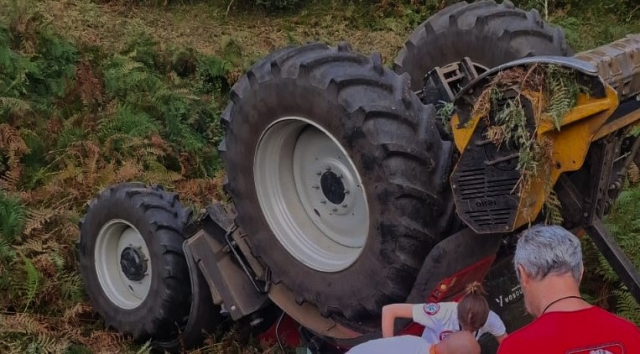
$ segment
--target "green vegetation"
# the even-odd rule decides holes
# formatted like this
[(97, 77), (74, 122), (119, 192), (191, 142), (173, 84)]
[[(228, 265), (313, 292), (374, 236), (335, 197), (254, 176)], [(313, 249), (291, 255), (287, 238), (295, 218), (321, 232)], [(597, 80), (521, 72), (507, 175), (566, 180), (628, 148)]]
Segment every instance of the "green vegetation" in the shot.
[(74, 245), (77, 238), (77, 222), (87, 201), (101, 189), (113, 183), (135, 179), (172, 185), (191, 203), (201, 205), (217, 195), (220, 164), (216, 148), (220, 140), (217, 120), (229, 88), (230, 63), (184, 48), (163, 47), (146, 33), (135, 33), (124, 39), (120, 51), (108, 52), (99, 46), (67, 40), (48, 24), (43, 12), (30, 10), (35, 3), (12, 2), (0, 25), (0, 203), (0, 308), (7, 310), (0, 321), (0, 352), (63, 352), (72, 348), (89, 348), (92, 352), (128, 345), (112, 333), (97, 331), (103, 326), (93, 316), (84, 298), (82, 283), (77, 272)]
[[(640, 206), (640, 187), (637, 186), (622, 192), (616, 203), (614, 211), (607, 220), (607, 226), (614, 235), (621, 246), (633, 261), (636, 267), (640, 268), (640, 222), (636, 216), (628, 211), (635, 210)], [(640, 324), (640, 306), (620, 284), (619, 278), (608, 263), (601, 254), (598, 254), (599, 262), (599, 266), (596, 273), (602, 275), (607, 283), (613, 284), (613, 288), (612, 292), (615, 299), (615, 307), (619, 314), (630, 319), (636, 323)]]
[[(443, 0), (400, 1), (217, 0), (213, 2), (190, 0), (0, 0), (0, 117), (0, 310), (0, 353), (35, 353), (148, 352), (104, 328), (86, 301), (76, 266), (75, 243), (78, 237), (77, 223), (88, 200), (104, 187), (121, 181), (136, 180), (165, 184), (180, 193), (182, 201), (199, 208), (220, 197), (221, 165), (216, 149), (221, 137), (217, 122), (231, 86), (256, 59), (281, 46), (314, 40), (334, 44), (342, 39), (351, 42), (355, 50), (367, 53), (380, 50), (387, 65), (392, 61), (409, 32), (432, 13), (452, 2)], [(536, 7), (553, 22), (564, 26), (575, 49), (583, 50), (640, 30), (640, 10), (630, 1), (516, 1), (517, 6)], [(638, 308), (613, 275), (596, 253), (588, 254), (596, 260), (590, 263), (588, 272), (604, 277), (606, 283), (590, 293), (595, 300), (638, 322)], [(629, 219), (640, 198), (638, 190), (632, 189), (623, 194), (609, 223), (625, 248), (640, 262), (637, 220)], [(201, 353), (257, 353), (259, 349), (240, 345), (233, 333), (222, 338), (211, 338)]]

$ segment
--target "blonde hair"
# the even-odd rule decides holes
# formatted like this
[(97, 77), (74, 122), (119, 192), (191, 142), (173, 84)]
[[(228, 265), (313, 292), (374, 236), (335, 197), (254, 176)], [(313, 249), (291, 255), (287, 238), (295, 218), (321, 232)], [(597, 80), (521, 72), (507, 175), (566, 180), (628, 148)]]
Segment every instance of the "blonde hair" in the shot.
[(486, 294), (482, 286), (479, 282), (474, 282), (467, 285), (466, 290), (466, 294), (457, 306), (458, 312), (458, 320), (464, 329), (472, 331), (477, 331), (486, 323), (489, 313), (489, 305), (484, 295)]

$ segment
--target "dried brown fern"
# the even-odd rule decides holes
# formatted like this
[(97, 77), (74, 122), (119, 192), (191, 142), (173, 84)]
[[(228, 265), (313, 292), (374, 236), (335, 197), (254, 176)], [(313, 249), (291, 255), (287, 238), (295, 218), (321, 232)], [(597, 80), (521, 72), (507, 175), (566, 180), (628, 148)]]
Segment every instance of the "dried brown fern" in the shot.
[(29, 209), (24, 231), (25, 236), (29, 236), (35, 231), (40, 230), (53, 218), (58, 215), (62, 211), (48, 208), (42, 209)]
[(640, 168), (633, 162), (632, 162), (629, 167), (628, 172), (628, 179), (631, 185), (635, 185), (639, 183), (640, 183)]
[(91, 308), (88, 304), (80, 303), (67, 310), (62, 317), (50, 316), (44, 316), (27, 313), (17, 313), (0, 315), (0, 332), (4, 335), (22, 335), (22, 339), (14, 341), (15, 353), (24, 353), (25, 348), (20, 347), (23, 343), (37, 345), (41, 352), (58, 353), (66, 353), (71, 342), (82, 344), (91, 352), (98, 353), (120, 353), (127, 352), (126, 347), (127, 341), (121, 334), (98, 329), (86, 331), (100, 324), (91, 318), (92, 314)]
[(92, 307), (87, 303), (81, 303), (76, 304), (64, 312), (63, 319), (68, 322), (76, 321), (80, 319), (84, 316), (90, 318), (92, 315)]
[(0, 332), (22, 333), (27, 334), (35, 334), (42, 333), (47, 334), (51, 332), (46, 324), (42, 319), (35, 315), (24, 313), (18, 313), (14, 314), (0, 316)]
[(105, 98), (103, 96), (104, 86), (101, 78), (95, 73), (91, 63), (87, 60), (83, 60), (76, 64), (74, 85), (68, 93), (69, 99), (72, 100), (75, 96), (79, 97), (81, 102), (86, 106), (104, 103)]
[(25, 241), (21, 246), (20, 244), (20, 249), (24, 252), (33, 252), (40, 253), (45, 252), (45, 246), (41, 238), (30, 238)]
[(142, 176), (143, 171), (144, 171), (142, 167), (132, 161), (127, 160), (123, 164), (117, 171), (111, 183), (115, 183), (126, 182), (131, 181), (138, 177)]
[(201, 207), (205, 207), (216, 200), (224, 200), (223, 183), (224, 185), (225, 172), (221, 170), (214, 178), (200, 179), (185, 179), (178, 181), (174, 184), (175, 190), (180, 196), (181, 200), (186, 204), (195, 205)]
[[(46, 279), (53, 279), (56, 277), (57, 273), (55, 265), (51, 258), (46, 254), (41, 254), (32, 258), (32, 261), (40, 273), (44, 275)], [(37, 294), (40, 296), (42, 294)]]
[(16, 191), (17, 187), (20, 182), (21, 176), (21, 166), (16, 164), (12, 169), (8, 171), (2, 176), (0, 176), (0, 189), (3, 189), (7, 191)]
[(8, 124), (0, 124), (0, 153), (6, 157), (7, 171), (4, 176), (0, 176), (0, 187), (6, 190), (15, 191), (20, 179), (21, 173), (20, 158), (30, 151), (17, 130)]
[(126, 343), (126, 338), (120, 334), (115, 332), (110, 332), (102, 330), (92, 331), (88, 336), (87, 335), (76, 339), (94, 353), (121, 353), (125, 351)]

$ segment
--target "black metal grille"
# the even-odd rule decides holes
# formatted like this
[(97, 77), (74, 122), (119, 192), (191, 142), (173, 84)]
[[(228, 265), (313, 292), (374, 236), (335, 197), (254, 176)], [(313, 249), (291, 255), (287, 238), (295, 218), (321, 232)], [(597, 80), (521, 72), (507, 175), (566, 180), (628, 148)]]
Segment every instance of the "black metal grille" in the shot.
[(489, 154), (482, 145), (470, 143), (467, 149), (456, 166), (452, 179), (452, 184), (459, 216), (477, 233), (505, 232), (510, 230), (515, 220), (519, 201), (517, 185), (521, 175), (516, 169), (506, 170), (489, 161), (513, 152), (507, 151)]

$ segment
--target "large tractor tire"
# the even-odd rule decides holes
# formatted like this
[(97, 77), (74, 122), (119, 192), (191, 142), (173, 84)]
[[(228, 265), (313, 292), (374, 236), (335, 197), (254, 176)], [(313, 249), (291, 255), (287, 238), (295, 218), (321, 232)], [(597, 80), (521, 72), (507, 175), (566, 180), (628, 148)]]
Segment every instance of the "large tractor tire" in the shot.
[(183, 229), (190, 220), (192, 212), (182, 207), (176, 194), (167, 192), (158, 186), (149, 187), (139, 183), (122, 183), (107, 188), (89, 203), (86, 215), (80, 222), (80, 241), (79, 246), (80, 268), (87, 292), (95, 311), (103, 317), (106, 325), (141, 342), (151, 340), (154, 347), (160, 350), (174, 352), (200, 344), (203, 339), (203, 331), (212, 331), (219, 322), (219, 311), (213, 304), (208, 287), (201, 274), (190, 274), (182, 246), (184, 240)]
[(452, 204), (439, 195), (446, 188), (452, 150), (451, 143), (441, 141), (433, 122), (435, 113), (433, 106), (424, 106), (410, 89), (409, 75), (399, 76), (384, 67), (379, 53), (368, 57), (352, 52), (348, 44), (339, 44), (335, 49), (319, 43), (286, 48), (272, 54), (253, 66), (232, 89), (231, 101), (221, 118), (227, 135), (220, 148), (227, 168), (229, 190), (238, 212), (238, 223), (247, 231), (254, 254), (271, 269), (274, 281), (284, 283), (296, 294), (299, 304), (306, 301), (316, 304), (323, 315), (354, 322), (379, 315), (382, 306), (390, 302), (405, 300), (427, 253), (440, 238), (452, 214)]
[(481, 72), (504, 63), (525, 57), (546, 55), (565, 56), (573, 55), (573, 51), (567, 43), (562, 29), (545, 23), (536, 10), (527, 12), (517, 8), (509, 1), (499, 4), (493, 1), (477, 1), (471, 3), (459, 2), (444, 9), (432, 16), (416, 28), (410, 35), (394, 61), (393, 68), (396, 73), (408, 73), (411, 77), (411, 86), (414, 91), (422, 90), (424, 76), (433, 68), (458, 62), (465, 57), (469, 57), (476, 65), (476, 69)]

